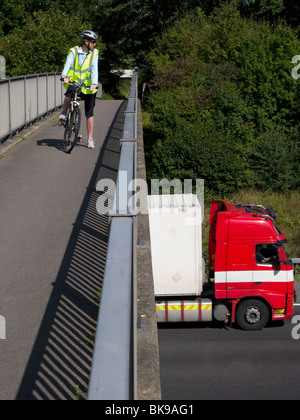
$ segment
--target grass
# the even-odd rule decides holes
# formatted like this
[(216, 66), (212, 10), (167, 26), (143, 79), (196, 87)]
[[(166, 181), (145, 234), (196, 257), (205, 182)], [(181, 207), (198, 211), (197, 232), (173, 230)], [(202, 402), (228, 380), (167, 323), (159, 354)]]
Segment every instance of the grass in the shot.
[(131, 80), (129, 79), (120, 79), (117, 83), (113, 92), (105, 92), (103, 91), (102, 95), (102, 99), (105, 100), (113, 100), (118, 99), (125, 100), (127, 97), (129, 93)]
[(104, 92), (103, 91), (102, 98), (104, 100), (114, 100), (113, 96)]

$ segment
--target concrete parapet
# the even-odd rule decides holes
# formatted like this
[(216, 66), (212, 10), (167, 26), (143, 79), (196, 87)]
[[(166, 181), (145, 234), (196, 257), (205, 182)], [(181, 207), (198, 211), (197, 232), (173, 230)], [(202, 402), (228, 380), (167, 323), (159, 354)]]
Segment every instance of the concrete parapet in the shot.
[[(138, 320), (137, 339), (137, 400), (161, 400), (160, 372), (158, 338), (157, 330), (156, 313), (152, 267), (150, 238), (149, 219), (147, 214), (138, 214), (137, 219), (137, 316)], [(137, 169), (136, 178), (146, 180), (146, 170), (144, 149), (141, 107), (139, 102), (138, 117), (138, 133), (137, 156)]]

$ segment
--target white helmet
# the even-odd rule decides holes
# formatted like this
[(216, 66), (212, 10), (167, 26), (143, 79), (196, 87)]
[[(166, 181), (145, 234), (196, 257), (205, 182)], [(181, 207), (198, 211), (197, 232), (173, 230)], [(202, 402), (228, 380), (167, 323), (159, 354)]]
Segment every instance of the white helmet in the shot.
[(97, 34), (94, 32), (90, 30), (86, 30), (81, 33), (81, 38), (84, 39), (91, 40), (95, 40), (95, 42), (98, 38)]

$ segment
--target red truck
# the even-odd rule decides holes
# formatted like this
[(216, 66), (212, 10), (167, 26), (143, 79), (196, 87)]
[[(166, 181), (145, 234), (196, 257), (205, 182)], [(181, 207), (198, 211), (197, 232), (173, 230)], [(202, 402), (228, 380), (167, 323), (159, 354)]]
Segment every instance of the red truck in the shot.
[(256, 204), (234, 205), (221, 200), (211, 202), (210, 218), (208, 278), (205, 280), (205, 265), (202, 255), (202, 210), (196, 196), (190, 195), (184, 195), (176, 197), (149, 196), (148, 200), (154, 281), (158, 322), (171, 322), (222, 321), (236, 323), (244, 330), (261, 330), (271, 321), (287, 319), (293, 317), (294, 289), (294, 275), (292, 262), (287, 256), (284, 246), (286, 242), (285, 234), (275, 225), (276, 213), (270, 206), (266, 208)]

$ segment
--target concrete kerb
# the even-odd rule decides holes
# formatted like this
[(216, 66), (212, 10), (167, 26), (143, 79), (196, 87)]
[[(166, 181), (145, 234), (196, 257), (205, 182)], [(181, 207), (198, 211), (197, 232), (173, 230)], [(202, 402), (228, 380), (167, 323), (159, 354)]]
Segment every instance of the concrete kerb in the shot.
[[(154, 289), (152, 266), (149, 220), (148, 215), (138, 214), (137, 219), (137, 315), (138, 319), (137, 338), (137, 400), (161, 400), (160, 368), (158, 338)], [(138, 179), (142, 179), (146, 181), (146, 173), (141, 107), (139, 101), (138, 116), (138, 131), (137, 154), (137, 171), (136, 175)]]

